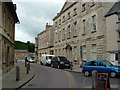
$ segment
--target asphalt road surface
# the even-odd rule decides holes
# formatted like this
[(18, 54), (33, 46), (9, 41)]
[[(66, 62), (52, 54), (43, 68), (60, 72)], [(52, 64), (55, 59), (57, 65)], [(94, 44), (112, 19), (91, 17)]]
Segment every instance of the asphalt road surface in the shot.
[(43, 66), (42, 66), (39, 64), (31, 64), (31, 67), (35, 69), (36, 71), (35, 77), (28, 83), (24, 86), (21, 88), (71, 88), (70, 84), (71, 85), (72, 85), (71, 81), (69, 80), (71, 80), (70, 73), (65, 71), (56, 69), (54, 68)]
[[(69, 72), (73, 75), (75, 82), (75, 88), (92, 88), (92, 77), (86, 77), (81, 73)], [(120, 88), (120, 78), (110, 78), (110, 84), (111, 88), (118, 88), (119, 87)], [(120, 90), (120, 89), (119, 89), (119, 90)]]

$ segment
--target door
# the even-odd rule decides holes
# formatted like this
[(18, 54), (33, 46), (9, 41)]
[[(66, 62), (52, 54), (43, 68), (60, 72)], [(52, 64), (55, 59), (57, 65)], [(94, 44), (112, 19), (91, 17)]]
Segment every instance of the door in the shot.
[(110, 53), (110, 62), (115, 65), (115, 53)]

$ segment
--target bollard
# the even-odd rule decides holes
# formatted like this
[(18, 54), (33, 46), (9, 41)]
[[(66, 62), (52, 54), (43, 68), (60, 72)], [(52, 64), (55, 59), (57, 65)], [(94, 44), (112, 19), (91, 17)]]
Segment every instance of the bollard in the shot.
[(74, 69), (73, 68), (73, 65), (71, 61), (70, 63), (70, 70)]
[(27, 61), (28, 61), (26, 56), (25, 59), (25, 66), (26, 68)]
[(25, 61), (25, 68), (26, 66), (26, 59)]
[(97, 71), (95, 70), (93, 70), (92, 73), (92, 89), (95, 89), (96, 85), (96, 75)]
[(26, 73), (29, 74), (29, 64), (26, 64)]
[(28, 68), (30, 71), (30, 61), (28, 61)]
[(18, 66), (16, 66), (16, 81), (19, 81), (20, 79), (20, 70)]

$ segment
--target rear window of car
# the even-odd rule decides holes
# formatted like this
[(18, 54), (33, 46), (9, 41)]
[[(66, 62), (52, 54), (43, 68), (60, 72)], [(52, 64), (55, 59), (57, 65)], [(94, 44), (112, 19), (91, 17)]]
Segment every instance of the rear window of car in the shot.
[(46, 59), (52, 59), (53, 56), (46, 56)]
[(66, 61), (67, 59), (68, 58), (59, 56), (60, 61)]
[(98, 64), (94, 61), (90, 61), (89, 63), (88, 61), (88, 65), (91, 66), (96, 66)]

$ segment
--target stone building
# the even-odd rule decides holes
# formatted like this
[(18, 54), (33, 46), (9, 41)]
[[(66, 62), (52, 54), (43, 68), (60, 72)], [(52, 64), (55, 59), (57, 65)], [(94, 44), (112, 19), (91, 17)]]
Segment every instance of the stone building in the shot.
[(18, 60), (25, 60), (25, 56), (26, 57), (30, 54), (32, 53), (28, 52), (28, 50), (15, 50), (15, 59)]
[(38, 60), (38, 37), (36, 37), (35, 40), (35, 59), (37, 63)]
[(2, 59), (0, 59), (0, 60), (2, 63), (2, 69), (3, 73), (7, 72), (14, 67), (14, 49), (15, 41), (14, 43), (15, 33), (15, 23), (18, 23), (19, 22), (16, 12), (16, 6), (12, 1), (10, 2), (0, 2), (0, 35), (1, 39), (0, 40), (0, 45), (1, 43), (0, 47), (3, 47), (0, 49), (2, 53), (1, 56), (2, 54)]
[(108, 12), (106, 15), (106, 22), (107, 26), (106, 24), (107, 35), (106, 33), (107, 39), (107, 46), (108, 56), (110, 57), (108, 57), (110, 60), (111, 61), (115, 64), (117, 64), (118, 61), (120, 64), (120, 11), (119, 13), (120, 9), (120, 1), (118, 2), (116, 2), (113, 6)]
[(107, 49), (107, 44), (108, 38), (107, 40), (106, 20), (105, 15), (114, 4), (116, 2), (95, 2), (92, 0), (90, 1), (92, 2), (84, 2), (84, 0), (78, 0), (78, 2), (66, 2), (60, 12), (53, 18), (54, 26), (55, 31), (54, 32), (55, 37), (54, 44), (54, 49), (55, 55), (65, 55), (69, 60), (74, 61), (79, 63), (83, 60), (87, 60), (94, 59), (92, 60), (99, 59), (110, 59), (107, 57), (109, 57)]
[(79, 33), (80, 27), (80, 9), (79, 5), (80, 6), (79, 2), (65, 2), (64, 6), (63, 7), (59, 13), (53, 18), (54, 26), (55, 31), (54, 32), (55, 37), (54, 44), (54, 49), (55, 55), (61, 55), (65, 56), (71, 61), (73, 60), (78, 61), (80, 57), (79, 56), (79, 52), (78, 54), (79, 50), (79, 39), (80, 31)]
[(53, 49), (54, 51), (53, 45), (54, 45), (53, 41), (54, 41), (53, 26), (54, 25), (49, 25), (47, 22), (45, 29), (45, 30), (40, 33), (39, 33), (37, 37), (38, 37), (38, 59), (40, 59), (40, 56), (43, 54), (54, 54)]

